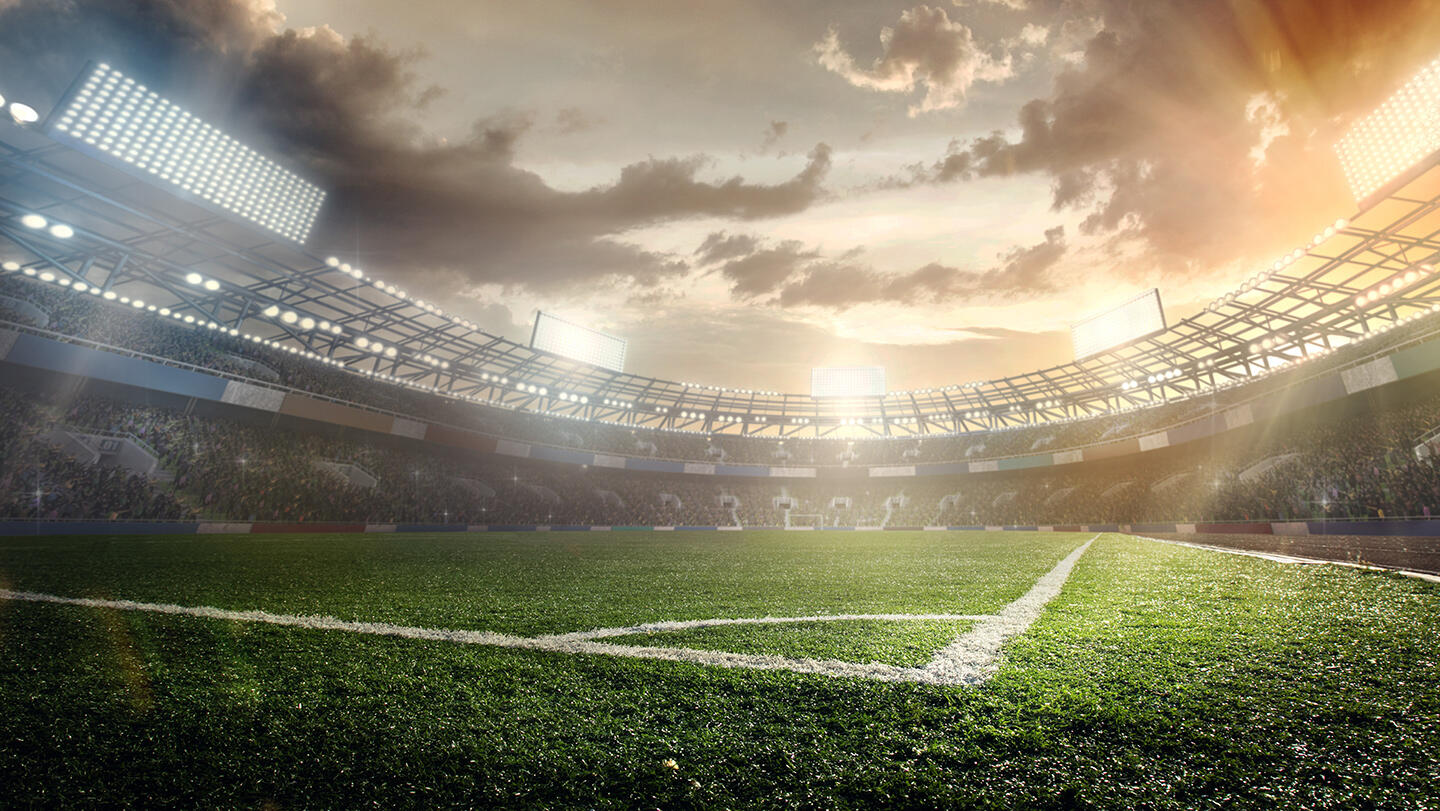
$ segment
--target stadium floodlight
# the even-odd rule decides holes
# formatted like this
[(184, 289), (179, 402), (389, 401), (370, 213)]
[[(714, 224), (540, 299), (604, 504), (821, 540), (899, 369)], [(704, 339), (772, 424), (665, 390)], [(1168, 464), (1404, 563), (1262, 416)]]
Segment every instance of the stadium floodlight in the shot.
[(278, 316), (280, 311), (278, 305), (271, 305), (261, 312), (265, 317), (274, 318)]
[(32, 213), (24, 215), (20, 219), (21, 224), (26, 227), (32, 229), (40, 229), (45, 228), (48, 223), (47, 219), (41, 215)]
[(20, 270), (20, 266), (19, 263), (12, 261), (5, 261), (0, 267), (1, 268), (6, 271), (11, 272)]
[(26, 125), (36, 122), (39, 117), (37, 111), (28, 105), (16, 102), (10, 104), (9, 111), (12, 118), (17, 124)]
[(1418, 162), (1440, 150), (1440, 58), (1426, 66), (1371, 113), (1355, 123), (1335, 146), (1356, 201), (1363, 202)]
[(51, 226), (49, 230), (52, 236), (61, 239), (67, 239), (73, 237), (75, 232), (71, 226), (57, 223)]
[(811, 394), (812, 398), (882, 397), (886, 394), (885, 371), (884, 367), (874, 366), (850, 366), (846, 367), (813, 367), (811, 378)]
[(216, 210), (243, 218), (300, 244), (306, 240), (326, 194), (321, 189), (105, 64), (90, 64), (58, 104), (46, 123), (48, 133), (76, 148), (96, 155), (117, 167), (200, 200)]
[(215, 291), (219, 290), (220, 284), (217, 280), (209, 279), (204, 282), (203, 287), (208, 291)]
[(287, 324), (294, 324), (298, 319), (298, 315), (293, 311), (289, 311), (287, 310), (281, 314), (281, 321)]
[(1166, 324), (1158, 289), (1151, 288), (1116, 306), (1087, 317), (1073, 324), (1071, 328), (1073, 352), (1073, 357), (1078, 360), (1165, 330)]
[(623, 372), (627, 348), (627, 340), (594, 330), (541, 311), (537, 313), (529, 347), (618, 372)]
[(198, 273), (192, 272), (187, 274), (185, 278), (186, 282), (192, 285), (200, 285), (204, 278)]

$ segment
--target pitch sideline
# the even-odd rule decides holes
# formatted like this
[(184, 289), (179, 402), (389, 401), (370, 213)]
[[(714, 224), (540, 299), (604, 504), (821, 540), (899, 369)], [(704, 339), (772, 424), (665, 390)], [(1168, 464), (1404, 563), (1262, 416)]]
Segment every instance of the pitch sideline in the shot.
[(1130, 537), (1153, 542), (1233, 555), (1258, 558), (1274, 562), (1304, 565), (1328, 565), (1372, 571), (1389, 572), (1412, 578), (1434, 583), (1440, 583), (1440, 575), (1412, 570), (1346, 561), (1288, 555), (1283, 553), (1268, 552), (1157, 538), (1141, 535), (1134, 535)]

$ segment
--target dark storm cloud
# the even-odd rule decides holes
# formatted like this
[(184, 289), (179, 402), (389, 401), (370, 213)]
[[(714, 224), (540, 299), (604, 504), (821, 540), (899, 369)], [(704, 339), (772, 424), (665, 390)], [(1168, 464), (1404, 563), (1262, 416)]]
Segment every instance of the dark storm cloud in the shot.
[(1440, 33), (1440, 17), (1423, 0), (1229, 3), (1194, 0), (1136, 3), (1120, 0), (1045, 3), (1033, 12), (1049, 25), (1059, 20), (1055, 57), (1062, 63), (1076, 55), (1068, 43), (1083, 31), (1083, 59), (1059, 72), (1050, 95), (1022, 104), (1016, 120), (1018, 135), (994, 134), (951, 145), (947, 153), (928, 165), (910, 167), (915, 182), (942, 183), (1033, 172), (1051, 177), (1053, 207), (1086, 211), (1083, 232), (1135, 236), (1156, 253), (1205, 264), (1229, 260), (1296, 221), (1314, 225), (1334, 216), (1335, 201), (1345, 197), (1330, 149), (1344, 122), (1369, 109), (1429, 56)]
[(702, 216), (749, 220), (802, 211), (819, 199), (831, 159), (827, 145), (815, 145), (804, 168), (788, 180), (770, 185), (750, 183), (737, 176), (711, 183), (700, 176), (709, 163), (704, 157), (655, 158), (625, 167), (615, 181), (578, 192), (561, 191), (513, 163), (517, 143), (535, 123), (530, 113), (503, 113), (476, 123), (468, 137), (452, 144), (426, 139), (410, 121), (416, 112), (444, 98), (441, 90), (418, 84), (412, 70), (421, 53), (394, 49), (372, 35), (344, 38), (327, 28), (283, 31), (271, 4), (257, 0), (148, 0), (120, 3), (103, 0), (23, 0), (0, 11), (0, 54), (7, 75), (33, 73), (35, 63), (53, 67), (52, 98), (92, 55), (102, 55), (187, 103), (194, 97), (255, 138), (261, 138), (332, 193), (310, 244), (321, 247), (358, 244), (388, 276), (434, 272), (471, 281), (543, 287), (610, 276), (646, 283), (684, 271), (685, 263), (615, 243), (610, 237), (629, 229), (672, 220)]
[(731, 290), (736, 296), (749, 299), (772, 293), (789, 279), (806, 269), (818, 258), (818, 253), (805, 249), (798, 241), (785, 241), (776, 246), (758, 250), (748, 255), (727, 261), (721, 268), (721, 274), (732, 282)]
[(836, 258), (825, 258), (796, 240), (767, 245), (751, 236), (716, 232), (709, 235), (695, 252), (701, 265), (714, 268), (731, 283), (731, 292), (738, 298), (783, 306), (810, 306), (842, 310), (866, 303), (892, 303), (909, 304), (954, 301), (1006, 301), (1053, 292), (1057, 288), (1049, 272), (1066, 255), (1067, 247), (1063, 226), (1046, 230), (1044, 242), (1015, 248), (1000, 254), (998, 266), (979, 272), (932, 263), (909, 272), (889, 273), (877, 270), (862, 262), (858, 249)]
[(752, 235), (738, 234), (731, 235), (723, 231), (710, 233), (694, 253), (700, 264), (704, 265), (751, 254), (759, 248), (759, 240)]
[(600, 216), (614, 219), (614, 229), (690, 216), (710, 216), (740, 219), (759, 219), (804, 211), (820, 197), (822, 182), (831, 165), (831, 149), (822, 143), (810, 151), (807, 165), (792, 179), (775, 185), (750, 184), (737, 176), (719, 183), (699, 182), (695, 176), (709, 161), (703, 157), (654, 159), (624, 167), (616, 183), (571, 196), (567, 204), (572, 205), (585, 216)]
[(985, 271), (967, 270), (933, 263), (907, 273), (882, 273), (856, 263), (813, 263), (804, 279), (786, 286), (780, 293), (779, 303), (786, 306), (806, 305), (842, 309), (873, 302), (892, 302), (905, 304), (953, 301), (1004, 301), (1051, 293), (1057, 288), (1049, 272), (1067, 251), (1063, 227), (1046, 230), (1044, 241), (1028, 247), (1017, 247), (1001, 255), (999, 266)]

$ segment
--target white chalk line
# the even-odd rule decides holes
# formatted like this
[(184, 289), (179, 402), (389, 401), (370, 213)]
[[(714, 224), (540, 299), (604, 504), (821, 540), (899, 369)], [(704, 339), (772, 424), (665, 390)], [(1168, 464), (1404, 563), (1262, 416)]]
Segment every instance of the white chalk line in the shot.
[(722, 626), (851, 621), (977, 621), (991, 619), (994, 615), (951, 614), (947, 613), (915, 614), (882, 613), (878, 614), (833, 614), (785, 617), (729, 618), (655, 622), (631, 626), (613, 627), (543, 636), (537, 638), (551, 640), (587, 640), (662, 632), (680, 631)]
[[(1002, 644), (1026, 630), (1060, 590), (1080, 556), (1100, 534), (1095, 535), (1040, 578), (1027, 593), (994, 615), (930, 614), (861, 614), (676, 621), (535, 637), (525, 637), (489, 631), (442, 629), (348, 620), (328, 616), (279, 614), (258, 610), (238, 611), (213, 607), (61, 596), (0, 588), (0, 599), (188, 616), (215, 620), (254, 622), (313, 630), (334, 631), (570, 654), (593, 654), (679, 662), (719, 667), (786, 671), (840, 678), (859, 678), (889, 682), (911, 682), (938, 685), (969, 685), (981, 683), (994, 671)], [(829, 659), (796, 658), (670, 647), (623, 645), (593, 641), (598, 638), (670, 630), (727, 625), (856, 620), (976, 620), (977, 626), (937, 653), (933, 660), (923, 667), (904, 667), (875, 662), (860, 663)]]
[(923, 670), (934, 684), (975, 684), (985, 681), (997, 669), (1000, 649), (1009, 640), (1024, 633), (1038, 618), (1046, 605), (1059, 593), (1079, 559), (1101, 533), (1097, 534), (1072, 552), (1049, 572), (1041, 577), (1027, 593), (1001, 610), (997, 616), (985, 620), (942, 650)]
[(1383, 571), (1434, 583), (1440, 583), (1440, 575), (1404, 569), (1393, 568), (1361, 563), (1295, 556), (1251, 550), (1240, 549), (1135, 535), (1131, 537), (1163, 544), (1168, 544), (1202, 550), (1263, 559), (1275, 562), (1303, 565), (1329, 565), (1373, 571)]

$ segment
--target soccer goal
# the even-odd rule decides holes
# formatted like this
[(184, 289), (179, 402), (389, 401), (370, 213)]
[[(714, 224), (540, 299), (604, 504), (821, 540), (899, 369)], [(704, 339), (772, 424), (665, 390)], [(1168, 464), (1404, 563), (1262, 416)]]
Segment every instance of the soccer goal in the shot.
[(825, 516), (821, 514), (801, 514), (786, 512), (786, 527), (812, 527), (821, 528), (825, 526)]

